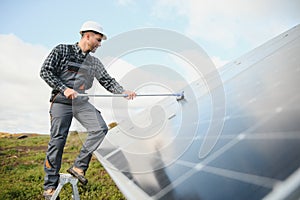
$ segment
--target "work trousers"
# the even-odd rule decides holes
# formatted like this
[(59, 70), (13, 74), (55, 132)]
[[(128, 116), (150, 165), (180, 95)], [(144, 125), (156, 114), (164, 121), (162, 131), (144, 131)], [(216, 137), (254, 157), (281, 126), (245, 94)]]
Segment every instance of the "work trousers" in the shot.
[(50, 140), (48, 144), (48, 148), (44, 165), (44, 170), (46, 174), (44, 181), (44, 189), (46, 190), (51, 188), (55, 189), (58, 185), (59, 179), (59, 173), (61, 166), (63, 151), (67, 138), (72, 119), (74, 117), (85, 127), (88, 133), (86, 140), (83, 145), (79, 154), (75, 160), (74, 166), (81, 169), (85, 172), (88, 168), (93, 152), (96, 150), (103, 140), (108, 130), (107, 126), (102, 117), (100, 112), (91, 104), (89, 102), (85, 102), (77, 105), (70, 105), (58, 103), (53, 103), (50, 109), (51, 124), (50, 135)]

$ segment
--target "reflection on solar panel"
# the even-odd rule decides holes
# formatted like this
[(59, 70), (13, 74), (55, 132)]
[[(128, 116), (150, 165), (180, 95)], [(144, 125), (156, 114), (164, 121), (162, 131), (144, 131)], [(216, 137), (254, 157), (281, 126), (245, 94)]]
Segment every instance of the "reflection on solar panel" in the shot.
[[(210, 126), (212, 115), (211, 95), (218, 87), (205, 94), (198, 95), (195, 91), (201, 91), (201, 83), (197, 81), (183, 89), (185, 93), (186, 101), (178, 102), (173, 98), (166, 98), (159, 102), (155, 108), (151, 108), (153, 123), (141, 134), (145, 139), (136, 138), (129, 133), (135, 132), (136, 127), (131, 126), (126, 121), (120, 122), (119, 126), (112, 129), (105, 140), (95, 154), (110, 174), (120, 189), (128, 199), (205, 199), (253, 200), (258, 199), (300, 199), (300, 120), (300, 25), (277, 37), (233, 62), (224, 66), (220, 71), (225, 94), (225, 118), (221, 115), (224, 124), (220, 137), (216, 138), (205, 135)], [(200, 148), (203, 142), (218, 139), (212, 150), (204, 157), (199, 156)], [(139, 115), (149, 115), (148, 109)], [(191, 94), (197, 97), (190, 98)]]

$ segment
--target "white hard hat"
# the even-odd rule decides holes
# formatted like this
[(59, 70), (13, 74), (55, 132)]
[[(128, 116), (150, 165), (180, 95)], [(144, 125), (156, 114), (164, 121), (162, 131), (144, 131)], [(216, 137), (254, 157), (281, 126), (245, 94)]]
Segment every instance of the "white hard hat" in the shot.
[(84, 23), (83, 24), (80, 30), (80, 34), (82, 34), (82, 32), (89, 31), (91, 31), (99, 33), (103, 35), (103, 38), (101, 39), (105, 40), (107, 39), (106, 35), (103, 33), (103, 29), (97, 22), (91, 21), (87, 21)]

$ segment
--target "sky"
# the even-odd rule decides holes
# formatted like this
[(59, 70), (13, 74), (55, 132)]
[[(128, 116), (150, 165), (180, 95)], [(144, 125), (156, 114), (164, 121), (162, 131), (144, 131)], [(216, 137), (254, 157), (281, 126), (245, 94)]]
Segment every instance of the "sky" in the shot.
[[(92, 0), (88, 1), (66, 0), (28, 0), (24, 1), (18, 0), (1, 0), (0, 5), (0, 85), (2, 93), (0, 103), (0, 132), (9, 132), (13, 133), (26, 132), (49, 133), (49, 113), (48, 115), (50, 89), (39, 76), (39, 71), (44, 60), (53, 47), (62, 43), (72, 44), (80, 40), (79, 30), (83, 22), (90, 20), (97, 21), (102, 25), (107, 36), (108, 40), (132, 30), (147, 28), (157, 28), (174, 31), (185, 36), (198, 44), (218, 67), (241, 56), (276, 36), (292, 28), (300, 23), (300, 0), (294, 0), (164, 0), (120, 0), (102, 1)], [(118, 79), (122, 78), (120, 74), (126, 74), (126, 70), (132, 70), (136, 64), (134, 60), (139, 60), (138, 65), (149, 64), (150, 60), (144, 62), (138, 55), (129, 55), (127, 60), (119, 60), (117, 66), (123, 66), (122, 70), (111, 70), (112, 76)], [(103, 101), (101, 107), (102, 113), (107, 123), (114, 121), (109, 103)], [(172, 56), (159, 55), (160, 58), (172, 60)], [(144, 102), (136, 102), (139, 106)], [(150, 36), (149, 40), (156, 40)]]

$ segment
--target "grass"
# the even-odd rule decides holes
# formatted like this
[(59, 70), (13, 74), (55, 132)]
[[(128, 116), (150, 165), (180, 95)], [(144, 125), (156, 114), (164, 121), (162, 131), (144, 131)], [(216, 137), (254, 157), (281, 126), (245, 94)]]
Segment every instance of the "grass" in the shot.
[[(44, 199), (42, 195), (43, 191), (43, 184), (44, 176), (43, 165), (49, 139), (49, 135), (27, 134), (28, 137), (23, 139), (17, 139), (17, 135), (11, 135), (5, 134), (4, 138), (2, 133), (0, 135), (0, 161), (0, 200), (12, 199), (19, 200), (36, 199), (34, 200)], [(78, 184), (78, 187), (81, 200), (125, 200), (125, 198), (116, 186), (105, 170), (95, 157), (93, 157), (86, 175), (89, 181), (89, 183), (85, 186)], [(72, 165), (74, 160), (78, 154), (82, 144), (81, 140), (78, 134), (73, 134), (69, 135), (63, 156), (63, 162), (61, 170), (61, 173), (65, 173), (68, 168)], [(72, 189), (71, 185), (67, 184), (63, 188), (60, 194), (61, 200), (67, 200), (71, 199)]]

